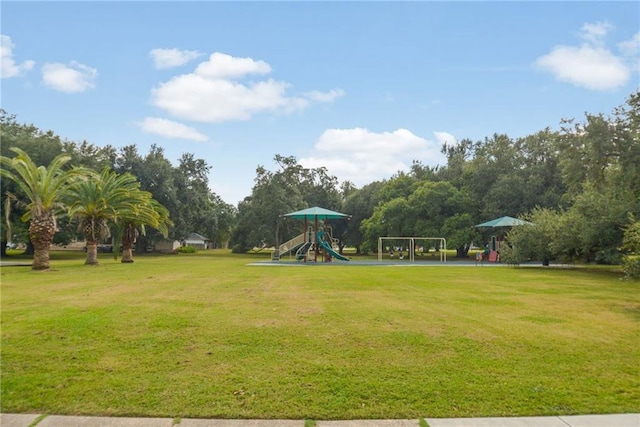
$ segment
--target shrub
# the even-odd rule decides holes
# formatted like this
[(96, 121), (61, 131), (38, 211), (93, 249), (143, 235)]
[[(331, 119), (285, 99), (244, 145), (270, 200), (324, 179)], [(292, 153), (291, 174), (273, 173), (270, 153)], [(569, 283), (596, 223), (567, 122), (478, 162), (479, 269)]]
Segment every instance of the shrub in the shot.
[(630, 223), (624, 230), (624, 234), (623, 245), (620, 249), (626, 253), (623, 257), (622, 264), (622, 268), (627, 278), (634, 279), (640, 279), (640, 221), (635, 220), (633, 216), (629, 216)]
[(179, 253), (194, 253), (197, 251), (195, 247), (191, 245), (185, 245), (187, 246), (183, 246), (177, 249)]
[(516, 247), (511, 245), (505, 244), (500, 248), (500, 260), (507, 264), (514, 265), (518, 265), (526, 260), (521, 251), (518, 251)]
[(607, 248), (596, 252), (595, 257), (595, 262), (598, 264), (605, 264), (612, 265), (621, 263), (621, 259), (620, 252), (615, 248)]
[(622, 265), (622, 269), (624, 273), (626, 278), (636, 280), (640, 279), (640, 255), (627, 255), (623, 257)]

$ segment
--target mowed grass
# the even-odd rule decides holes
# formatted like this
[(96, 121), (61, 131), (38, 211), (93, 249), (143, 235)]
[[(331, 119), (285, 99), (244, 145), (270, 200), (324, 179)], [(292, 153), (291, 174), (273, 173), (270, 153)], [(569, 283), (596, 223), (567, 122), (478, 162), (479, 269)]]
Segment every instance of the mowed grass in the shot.
[(2, 343), (1, 412), (166, 417), (336, 419), (507, 416), (640, 412), (640, 284), (620, 280), (617, 275), (583, 269), (568, 270), (533, 268), (327, 266), (271, 267), (246, 265), (258, 258), (210, 251), (190, 255), (138, 257), (135, 264), (120, 264), (104, 254), (98, 267), (83, 266), (83, 254), (53, 253), (51, 272), (34, 272), (26, 267), (3, 267), (1, 273)]

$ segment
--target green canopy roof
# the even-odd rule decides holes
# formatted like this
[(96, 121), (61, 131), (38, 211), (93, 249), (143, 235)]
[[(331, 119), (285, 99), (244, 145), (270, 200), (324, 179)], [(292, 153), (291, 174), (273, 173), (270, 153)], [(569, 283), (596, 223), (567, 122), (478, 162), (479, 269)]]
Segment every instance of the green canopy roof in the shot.
[(310, 208), (282, 215), (281, 216), (286, 218), (305, 219), (333, 219), (350, 218), (350, 215), (345, 214), (329, 210), (324, 208), (318, 207), (312, 207)]
[(507, 227), (510, 227), (524, 225), (533, 225), (529, 222), (508, 216), (504, 216), (499, 218), (483, 223), (474, 226), (479, 228), (483, 227), (488, 228)]

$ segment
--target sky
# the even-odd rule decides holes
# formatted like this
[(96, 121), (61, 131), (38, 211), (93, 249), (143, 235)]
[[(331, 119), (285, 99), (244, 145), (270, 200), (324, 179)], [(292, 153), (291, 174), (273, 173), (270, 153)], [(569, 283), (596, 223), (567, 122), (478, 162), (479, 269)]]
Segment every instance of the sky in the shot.
[(414, 159), (430, 166), (447, 164), (440, 148), (465, 138), (480, 140), (502, 132), (516, 139), (547, 128), (559, 129), (561, 118), (584, 119), (585, 113), (610, 113), (640, 87), (640, 2), (486, 2), (482, 1), (346, 2), (172, 2), (168, 1), (112, 2), (1, 2), (1, 107), (21, 121), (52, 131), (67, 140), (119, 147), (135, 144), (144, 156), (155, 143), (176, 166), (183, 153), (192, 153), (210, 166), (210, 188), (225, 201), (234, 205), (250, 195), (258, 165), (275, 171), (274, 155), (295, 156), (304, 167), (325, 167), (342, 182), (347, 180), (359, 187), (409, 169)]

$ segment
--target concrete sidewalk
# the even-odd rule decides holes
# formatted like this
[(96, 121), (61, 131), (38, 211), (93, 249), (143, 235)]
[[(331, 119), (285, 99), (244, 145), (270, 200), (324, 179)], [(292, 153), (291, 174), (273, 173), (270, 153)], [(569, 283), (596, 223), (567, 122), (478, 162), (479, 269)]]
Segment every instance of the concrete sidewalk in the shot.
[[(65, 416), (29, 414), (0, 414), (0, 427), (27, 427), (31, 426), (44, 427), (171, 427), (175, 426), (184, 427), (305, 427), (305, 421), (299, 420), (235, 420), (201, 419), (141, 418), (106, 417)], [(640, 414), (613, 414), (609, 415), (587, 415), (536, 417), (482, 418), (424, 418), (430, 427), (640, 427)], [(307, 422), (307, 426), (326, 427), (420, 427), (420, 420), (345, 420), (343, 421), (313, 421)]]

